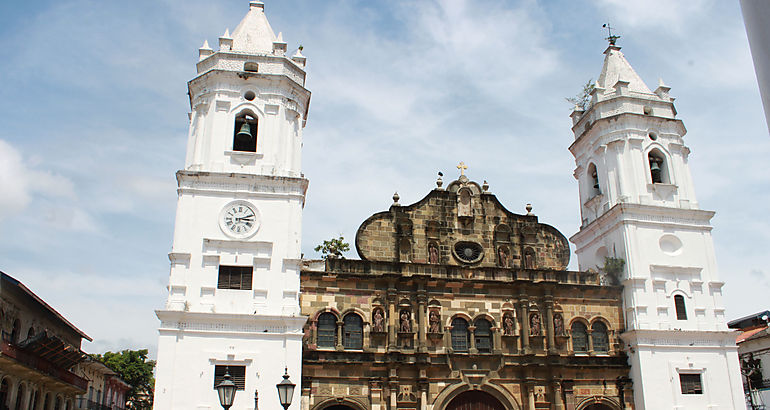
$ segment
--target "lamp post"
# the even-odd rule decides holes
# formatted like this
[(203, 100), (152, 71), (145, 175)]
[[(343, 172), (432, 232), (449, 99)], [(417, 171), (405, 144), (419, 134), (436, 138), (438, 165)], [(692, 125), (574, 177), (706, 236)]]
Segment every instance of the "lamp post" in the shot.
[(287, 410), (291, 404), (294, 390), (296, 385), (291, 382), (288, 375), (287, 368), (285, 368), (285, 373), (281, 382), (276, 385), (278, 391), (280, 403), (283, 406), (284, 410)]
[(218, 394), (220, 403), (224, 410), (228, 410), (232, 406), (237, 387), (235, 383), (231, 381), (231, 377), (229, 373), (229, 368), (226, 368), (225, 374), (223, 377), (223, 379), (215, 388)]

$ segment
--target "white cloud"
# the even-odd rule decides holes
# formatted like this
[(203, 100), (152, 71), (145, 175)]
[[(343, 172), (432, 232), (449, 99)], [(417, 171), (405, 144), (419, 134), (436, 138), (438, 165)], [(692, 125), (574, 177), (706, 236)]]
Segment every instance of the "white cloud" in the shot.
[(54, 174), (48, 171), (36, 169), (25, 162), (20, 152), (4, 140), (0, 140), (0, 192), (4, 193), (0, 197), (0, 220), (20, 212), (26, 208), (35, 197), (74, 199), (75, 195), (72, 181), (62, 176)]

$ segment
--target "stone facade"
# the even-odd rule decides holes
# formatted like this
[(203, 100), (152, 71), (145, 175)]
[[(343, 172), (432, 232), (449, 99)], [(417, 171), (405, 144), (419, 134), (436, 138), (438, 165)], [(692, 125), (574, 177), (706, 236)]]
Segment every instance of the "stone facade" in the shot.
[[(484, 392), (489, 400), (507, 409), (582, 409), (595, 404), (621, 409), (633, 402), (627, 381), (628, 367), (617, 337), (623, 324), (620, 286), (601, 284), (598, 273), (566, 271), (570, 256), (566, 238), (553, 227), (539, 223), (535, 214), (517, 215), (505, 209), (486, 187), (470, 181), (464, 175), (444, 189), (440, 186), (414, 205), (402, 206), (396, 201), (389, 210), (369, 217), (359, 228), (355, 242), (361, 260), (330, 259), (324, 262), (306, 262), (301, 274), (301, 313), (309, 317), (305, 334), (302, 389), (303, 409), (316, 410), (342, 405), (354, 409), (450, 409), (471, 391)], [(575, 329), (584, 336), (574, 345)]]

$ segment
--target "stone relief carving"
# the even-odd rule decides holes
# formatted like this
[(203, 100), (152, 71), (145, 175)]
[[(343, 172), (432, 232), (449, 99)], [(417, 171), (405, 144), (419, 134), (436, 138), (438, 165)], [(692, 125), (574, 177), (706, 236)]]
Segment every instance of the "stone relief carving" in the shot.
[(564, 323), (562, 315), (558, 313), (557, 312), (554, 316), (553, 320), (554, 324), (554, 332), (556, 336), (562, 336), (565, 334), (564, 329)]
[(411, 312), (407, 309), (403, 309), (400, 313), (400, 321), (399, 332), (404, 333), (412, 333), (411, 316)]
[(503, 329), (504, 335), (509, 336), (513, 336), (515, 331), (514, 327), (514, 323), (513, 316), (510, 314), (505, 314), (503, 320)]
[(438, 311), (436, 310), (430, 310), (429, 317), (429, 327), (428, 332), (431, 333), (440, 333), (440, 316)]

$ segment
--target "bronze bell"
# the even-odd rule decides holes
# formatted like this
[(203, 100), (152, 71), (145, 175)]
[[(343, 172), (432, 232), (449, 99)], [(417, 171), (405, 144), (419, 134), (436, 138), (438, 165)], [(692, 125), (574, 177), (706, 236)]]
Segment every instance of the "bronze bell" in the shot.
[(659, 162), (655, 160), (651, 160), (650, 163), (650, 169), (652, 177), (654, 183), (658, 183), (662, 182), (661, 175), (661, 169), (658, 163)]
[(250, 128), (251, 128), (249, 124), (245, 122), (244, 122), (241, 127), (239, 131), (236, 135), (236, 141), (240, 143), (249, 143), (252, 138), (252, 136)]

